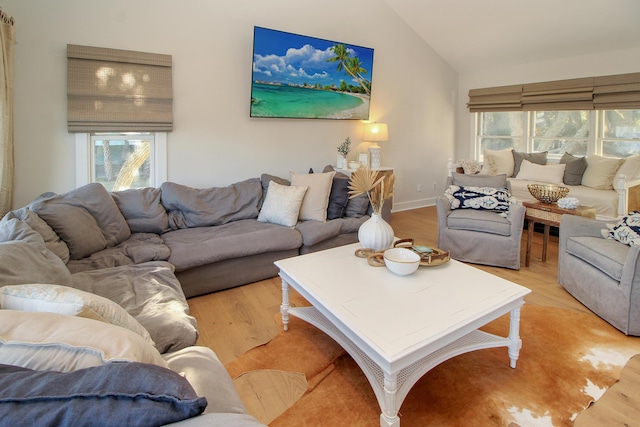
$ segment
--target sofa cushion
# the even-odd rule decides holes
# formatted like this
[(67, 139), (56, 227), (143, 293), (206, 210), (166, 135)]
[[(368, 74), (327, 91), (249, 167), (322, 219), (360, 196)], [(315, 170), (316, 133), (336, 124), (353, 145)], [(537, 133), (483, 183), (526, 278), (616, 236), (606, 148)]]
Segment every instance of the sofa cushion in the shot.
[(195, 344), (198, 335), (196, 319), (189, 315), (189, 307), (179, 282), (174, 274), (174, 267), (167, 262), (158, 261), (134, 265), (102, 269), (74, 274), (71, 286), (106, 298), (121, 306), (147, 330), (161, 353), (178, 350)]
[(522, 180), (539, 181), (558, 185), (562, 185), (564, 184), (563, 180), (566, 164), (558, 164), (540, 165), (532, 163), (527, 160), (523, 160), (518, 174), (514, 179)]
[(96, 320), (54, 313), (40, 312), (31, 312), (2, 309), (0, 313), (0, 364), (7, 364), (39, 370), (52, 370), (67, 372), (108, 363), (136, 361), (166, 367), (166, 362), (154, 347), (137, 334), (125, 328)]
[(299, 221), (295, 228), (299, 231), (302, 236), (303, 244), (306, 246), (310, 246), (340, 234), (341, 232), (341, 225), (340, 221), (334, 221), (323, 222), (315, 221)]
[(0, 286), (7, 285), (29, 283), (48, 283), (66, 285), (71, 282), (71, 275), (62, 260), (47, 248), (41, 235), (35, 231), (26, 223), (16, 218), (11, 218), (7, 214), (0, 222), (0, 281)]
[(126, 328), (141, 336), (147, 343), (156, 346), (145, 328), (131, 316), (119, 305), (103, 297), (66, 286), (43, 284), (25, 284), (21, 285), (4, 286), (0, 288), (0, 309), (5, 309), (38, 312), (48, 312), (81, 317), (97, 320)]
[(0, 418), (5, 425), (31, 425), (35, 426), (60, 425), (87, 426), (141, 426), (162, 425), (183, 420), (201, 414), (207, 405), (207, 400), (197, 395), (186, 379), (169, 369), (142, 363), (120, 363), (83, 369), (68, 373), (54, 372), (41, 372), (14, 366), (0, 365)]
[(528, 161), (535, 164), (544, 165), (547, 163), (547, 151), (541, 152), (534, 152), (530, 153), (524, 152), (519, 152), (513, 151), (514, 164), (513, 177), (517, 176), (520, 170), (521, 164), (524, 159)]
[(69, 249), (67, 245), (44, 220), (35, 213), (26, 207), (16, 210), (6, 215), (13, 215), (27, 224), (35, 231), (41, 235), (47, 248), (55, 254), (66, 264), (69, 260)]
[(509, 208), (509, 193), (504, 189), (488, 187), (464, 187), (451, 185), (444, 193), (450, 203), (451, 209), (463, 209), (486, 210), (497, 212), (508, 212)]
[(566, 164), (563, 179), (564, 184), (569, 185), (581, 185), (584, 172), (586, 170), (587, 164), (586, 157), (578, 157), (574, 156), (569, 153), (565, 152), (558, 163), (562, 164)]
[(161, 201), (168, 213), (170, 227), (174, 230), (179, 229), (219, 225), (243, 219), (254, 218), (258, 217), (258, 206), (262, 196), (262, 188), (259, 178), (253, 178), (224, 187), (215, 187), (204, 189), (198, 189), (170, 182), (166, 182), (161, 185), (162, 196)]
[(568, 238), (566, 249), (567, 253), (574, 256), (595, 267), (616, 281), (621, 281), (624, 264), (627, 258), (629, 246), (621, 244), (611, 239), (605, 239), (597, 237), (576, 236)]
[(465, 230), (509, 236), (511, 232), (511, 225), (508, 220), (495, 212), (483, 210), (458, 209), (450, 212), (447, 218), (447, 227), (453, 229)]
[(507, 175), (503, 174), (493, 176), (477, 174), (472, 175), (456, 173), (452, 173), (451, 181), (453, 185), (464, 186), (486, 187), (501, 188), (507, 188)]
[(293, 227), (298, 220), (300, 211), (306, 191), (309, 188), (305, 186), (287, 186), (279, 184), (275, 181), (269, 182), (269, 189), (257, 219), (260, 222), (276, 224), (288, 227)]
[(587, 167), (583, 175), (582, 181), (582, 185), (596, 189), (602, 189), (609, 190), (613, 188), (613, 181), (617, 171), (625, 160), (621, 159), (613, 158), (608, 158), (597, 155), (589, 155), (586, 160), (587, 162)]
[(299, 219), (303, 221), (310, 220), (324, 222), (327, 216), (327, 210), (332, 183), (335, 172), (318, 173), (308, 174), (300, 174), (291, 172), (291, 186), (306, 186), (308, 188), (303, 199), (299, 214)]
[(166, 261), (170, 255), (170, 250), (164, 243), (163, 239), (156, 234), (150, 233), (133, 233), (127, 240), (114, 247), (106, 248), (79, 260), (71, 260), (67, 263), (67, 267), (71, 273), (76, 273), (80, 272), (142, 263), (152, 261)]
[(195, 229), (186, 229), (173, 231), (163, 235), (165, 242), (171, 250), (169, 261), (179, 271), (233, 258), (296, 249), (302, 245), (302, 238), (299, 232), (292, 228), (286, 228), (279, 225), (261, 222), (249, 219), (238, 221), (220, 226)]
[(78, 188), (61, 195), (56, 195), (39, 198), (30, 204), (29, 208), (36, 213), (49, 224), (54, 231), (66, 242), (69, 247), (71, 259), (80, 259), (108, 246), (113, 246), (127, 239), (131, 233), (125, 219), (110, 194), (101, 184), (93, 183)]
[(164, 207), (161, 202), (162, 191), (158, 188), (148, 188), (130, 189), (114, 192), (113, 191), (112, 196), (123, 215), (132, 233), (152, 233), (161, 234), (169, 229), (168, 215)]

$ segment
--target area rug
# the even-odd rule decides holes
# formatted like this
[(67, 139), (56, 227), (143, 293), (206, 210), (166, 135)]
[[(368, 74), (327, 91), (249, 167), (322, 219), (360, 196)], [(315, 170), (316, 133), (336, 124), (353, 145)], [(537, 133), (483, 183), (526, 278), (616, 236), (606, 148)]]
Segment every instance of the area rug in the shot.
[[(506, 348), (481, 350), (465, 354), (446, 361), (429, 372), (416, 383), (402, 405), (399, 414), (402, 426), (522, 426), (560, 427), (571, 426), (574, 418), (618, 379), (622, 368), (631, 356), (640, 352), (640, 338), (626, 336), (596, 316), (578, 311), (529, 305), (522, 308), (520, 334), (524, 344), (515, 370), (510, 367)], [(380, 407), (366, 378), (354, 361), (330, 338), (314, 327), (296, 318), (291, 318), (289, 331), (284, 333), (277, 315), (280, 331), (274, 339), (265, 345), (252, 349), (226, 366), (233, 378), (255, 370), (270, 369), (304, 374), (309, 384), (306, 392), (278, 416), (268, 422), (269, 426), (318, 426), (322, 425), (379, 426)], [(503, 335), (508, 334), (509, 318), (504, 316), (481, 328), (487, 332)]]

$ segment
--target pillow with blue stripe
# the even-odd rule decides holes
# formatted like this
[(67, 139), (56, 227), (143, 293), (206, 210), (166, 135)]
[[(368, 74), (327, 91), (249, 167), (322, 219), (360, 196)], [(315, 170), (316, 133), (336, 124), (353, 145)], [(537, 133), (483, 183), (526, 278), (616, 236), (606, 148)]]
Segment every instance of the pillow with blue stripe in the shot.
[(451, 185), (445, 192), (445, 196), (450, 200), (451, 209), (469, 209), (484, 210), (498, 212), (509, 212), (510, 196), (506, 189), (503, 188), (463, 186)]

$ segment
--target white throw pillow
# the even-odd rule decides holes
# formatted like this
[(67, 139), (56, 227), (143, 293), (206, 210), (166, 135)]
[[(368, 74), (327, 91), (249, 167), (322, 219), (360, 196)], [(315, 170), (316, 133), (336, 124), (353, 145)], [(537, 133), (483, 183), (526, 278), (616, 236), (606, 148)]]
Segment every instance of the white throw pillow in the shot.
[(612, 185), (615, 190), (620, 190), (619, 181), (619, 175), (624, 174), (627, 182), (638, 178), (638, 176), (640, 173), (640, 155), (632, 155), (634, 156), (627, 157), (617, 171), (616, 171)]
[(326, 222), (327, 210), (332, 183), (335, 171), (323, 173), (299, 174), (291, 172), (291, 186), (306, 186), (308, 189), (305, 195), (300, 209), (299, 216), (299, 220), (313, 220), (322, 222)]
[(0, 309), (5, 309), (35, 312), (48, 312), (88, 318), (108, 323), (128, 329), (141, 336), (145, 341), (154, 346), (156, 346), (146, 329), (120, 306), (116, 303), (106, 298), (87, 292), (65, 286), (46, 284), (24, 284), (20, 285), (5, 286), (0, 288)]
[(54, 313), (40, 312), (31, 312), (2, 309), (0, 313), (0, 364), (14, 365), (36, 370), (53, 370), (61, 372), (68, 372), (113, 362), (134, 362), (149, 363), (164, 367), (169, 367), (156, 348), (143, 340), (138, 334), (121, 327), (91, 319)]
[(613, 189), (613, 181), (620, 166), (624, 163), (624, 159), (608, 158), (597, 155), (587, 156), (587, 167), (582, 178), (582, 185), (596, 189)]
[(515, 162), (514, 164), (513, 149), (508, 147), (508, 149), (498, 150), (485, 149), (483, 155), (483, 167), (480, 173), (483, 174), (495, 175), (504, 174), (508, 177), (513, 176)]
[(527, 180), (548, 183), (559, 185), (564, 185), (563, 180), (564, 172), (566, 165), (564, 164), (553, 164), (543, 165), (535, 164), (527, 160), (523, 160), (521, 164), (520, 169), (516, 178), (517, 179)]
[(277, 224), (289, 227), (292, 227), (296, 225), (304, 196), (308, 187), (291, 186), (287, 186), (279, 184), (274, 181), (270, 181), (266, 196), (258, 217), (257, 221)]

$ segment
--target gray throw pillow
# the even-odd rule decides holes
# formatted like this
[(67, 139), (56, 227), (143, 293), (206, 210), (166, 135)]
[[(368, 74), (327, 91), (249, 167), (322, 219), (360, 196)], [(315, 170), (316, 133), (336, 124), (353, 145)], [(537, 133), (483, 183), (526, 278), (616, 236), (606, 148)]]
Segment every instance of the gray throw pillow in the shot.
[(206, 398), (198, 396), (186, 378), (169, 369), (154, 365), (136, 362), (112, 363), (65, 373), (54, 371), (38, 371), (10, 365), (0, 365), (0, 418), (4, 425), (72, 425), (134, 426), (164, 425), (196, 416), (202, 413), (208, 404)]
[(563, 182), (568, 185), (581, 185), (583, 175), (587, 167), (587, 161), (585, 157), (574, 156), (569, 153), (565, 152), (558, 163), (562, 164), (566, 164), (563, 178)]
[(169, 230), (169, 225), (167, 213), (164, 207), (161, 203), (161, 190), (158, 188), (149, 188), (131, 189), (113, 192), (112, 196), (130, 228), (133, 233), (152, 233), (161, 234)]
[(480, 187), (503, 188), (507, 188), (507, 180), (506, 174), (496, 175), (472, 174), (474, 175), (462, 174), (454, 172), (452, 175), (452, 184), (463, 187)]
[(16, 218), (5, 216), (0, 222), (0, 260), (0, 286), (30, 283), (43, 283), (67, 285), (71, 282), (71, 274), (61, 259), (48, 249), (41, 235), (35, 231), (26, 223)]
[(257, 178), (253, 178), (224, 187), (215, 187), (204, 189), (198, 189), (170, 182), (163, 183), (160, 188), (162, 192), (161, 201), (169, 216), (169, 225), (173, 230), (187, 228), (220, 225), (233, 221), (258, 217), (258, 208), (262, 195), (261, 181)]
[(119, 244), (130, 237), (131, 232), (124, 217), (110, 194), (101, 184), (93, 183), (78, 188), (61, 195), (55, 195), (39, 198), (30, 204), (29, 208), (40, 216), (68, 245), (71, 259), (81, 259), (99, 250)]
[(514, 163), (514, 170), (513, 177), (517, 177), (521, 165), (523, 160), (527, 160), (535, 164), (545, 165), (547, 162), (547, 151), (543, 152), (528, 153), (524, 152), (519, 152), (513, 151)]
[(337, 178), (334, 176), (330, 193), (327, 211), (327, 220), (335, 219), (343, 217), (349, 200), (348, 188), (349, 180), (344, 178)]

